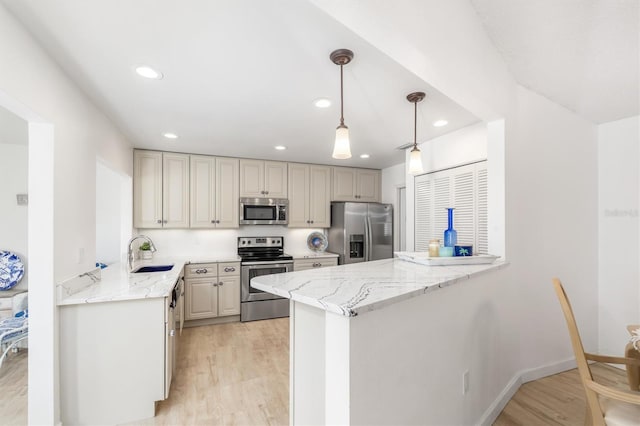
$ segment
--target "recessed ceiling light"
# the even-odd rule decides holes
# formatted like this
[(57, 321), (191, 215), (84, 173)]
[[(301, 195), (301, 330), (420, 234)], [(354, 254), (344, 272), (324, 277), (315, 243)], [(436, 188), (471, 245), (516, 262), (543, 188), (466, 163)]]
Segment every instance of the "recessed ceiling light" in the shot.
[(166, 138), (171, 139), (176, 139), (179, 137), (176, 134), (172, 133), (165, 133), (162, 135)]
[(362, 154), (361, 153), (360, 158), (365, 159), (370, 158), (370, 155), (368, 154)]
[(435, 127), (442, 127), (447, 125), (448, 123), (448, 121), (446, 120), (438, 120), (433, 123), (434, 128)]
[(287, 147), (282, 145), (279, 145), (274, 147), (276, 150), (286, 150), (287, 148)]
[(135, 68), (135, 70), (137, 74), (143, 77), (151, 79), (161, 79), (163, 78), (163, 74), (147, 66), (140, 66)]
[(325, 98), (319, 98), (314, 101), (314, 105), (319, 108), (326, 108), (330, 106), (331, 105), (331, 101), (329, 99)]

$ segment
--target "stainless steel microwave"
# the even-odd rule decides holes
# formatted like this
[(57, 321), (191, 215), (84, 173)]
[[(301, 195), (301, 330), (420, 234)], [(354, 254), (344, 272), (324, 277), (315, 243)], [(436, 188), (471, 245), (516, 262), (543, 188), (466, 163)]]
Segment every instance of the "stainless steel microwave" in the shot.
[(262, 198), (240, 198), (240, 214), (239, 223), (242, 225), (288, 225), (288, 199)]

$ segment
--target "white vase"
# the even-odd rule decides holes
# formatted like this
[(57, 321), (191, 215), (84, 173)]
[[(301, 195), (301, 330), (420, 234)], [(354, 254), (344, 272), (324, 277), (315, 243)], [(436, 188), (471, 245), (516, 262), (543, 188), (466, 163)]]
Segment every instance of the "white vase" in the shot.
[(140, 259), (147, 260), (153, 259), (152, 258), (153, 254), (152, 251), (148, 250), (140, 250)]

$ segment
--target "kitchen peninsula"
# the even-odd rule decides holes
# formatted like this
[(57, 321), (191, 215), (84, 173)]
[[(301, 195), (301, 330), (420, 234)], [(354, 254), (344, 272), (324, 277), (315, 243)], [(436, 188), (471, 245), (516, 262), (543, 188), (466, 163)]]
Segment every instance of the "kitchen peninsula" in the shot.
[[(498, 270), (507, 264), (502, 260), (483, 265), (427, 266), (396, 259), (377, 261), (283, 274), (257, 277), (252, 280), (252, 286), (290, 299), (290, 418), (292, 424), (462, 424), (475, 423), (494, 399), (490, 394), (483, 396), (482, 384), (489, 380), (495, 362), (500, 362), (499, 354), (493, 355), (492, 327), (499, 327), (496, 311), (502, 308), (495, 296), (500, 292), (495, 279)], [(465, 398), (474, 393), (473, 400)]]

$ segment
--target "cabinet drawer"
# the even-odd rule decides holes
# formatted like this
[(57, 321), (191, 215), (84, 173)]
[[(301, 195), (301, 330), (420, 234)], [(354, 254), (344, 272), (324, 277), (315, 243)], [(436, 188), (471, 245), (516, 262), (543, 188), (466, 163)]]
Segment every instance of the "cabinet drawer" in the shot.
[(8, 297), (4, 298), (0, 298), (0, 310), (7, 310), (7, 309), (11, 311), (12, 309), (12, 297)]
[(326, 267), (331, 266), (337, 266), (337, 258), (323, 258), (321, 259), (308, 259), (294, 260), (294, 271), (298, 271), (310, 269)]
[(218, 272), (218, 264), (214, 263), (208, 264), (190, 264), (185, 266), (185, 277), (206, 277), (217, 276)]
[(240, 262), (228, 262), (226, 263), (218, 263), (218, 277), (233, 276), (240, 276)]

